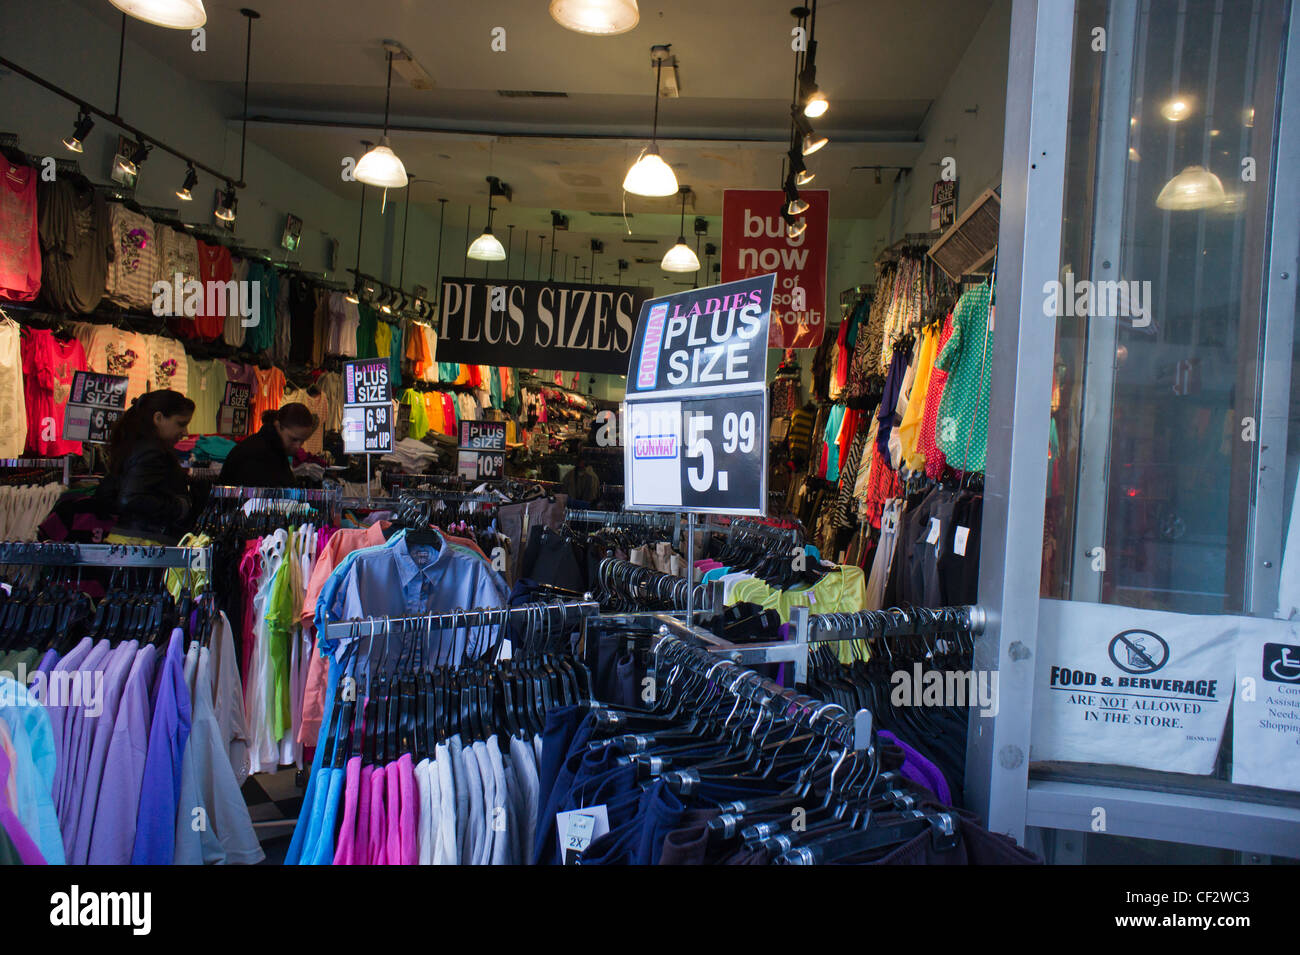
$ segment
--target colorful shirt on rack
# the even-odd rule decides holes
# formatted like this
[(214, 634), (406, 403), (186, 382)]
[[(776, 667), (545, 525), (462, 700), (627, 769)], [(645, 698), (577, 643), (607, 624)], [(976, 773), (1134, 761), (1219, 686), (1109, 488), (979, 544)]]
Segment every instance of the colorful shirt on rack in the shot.
[(268, 369), (253, 368), (253, 394), (252, 409), (250, 413), (250, 432), (262, 427), (264, 413), (279, 409), (283, 403), (284, 392), (286, 381), (284, 374), (279, 368), (272, 367)]
[[(436, 532), (441, 541), (440, 547), (408, 547), (404, 530), (394, 535), (385, 545), (352, 552), (327, 580), (317, 604), (316, 622), (358, 619), (370, 616), (400, 616), (448, 612), (457, 608), (493, 608), (506, 606), (509, 592), (504, 580), (485, 560), (459, 551), (440, 530)], [(320, 639), (320, 645), (332, 651), (335, 641)]]
[(64, 414), (74, 373), (86, 369), (84, 348), (76, 338), (66, 342), (58, 340), (50, 330), (34, 329), (29, 331), (22, 348), (28, 440), (26, 444), (36, 455), (51, 456), (82, 453), (82, 442), (62, 440)]
[(227, 379), (225, 362), (218, 360), (201, 361), (187, 355), (187, 394), (195, 403), (195, 411), (188, 428), (190, 433), (200, 435), (216, 434), (217, 429), (217, 418)]
[(991, 380), (993, 335), (989, 322), (990, 288), (987, 282), (963, 293), (954, 310), (952, 335), (935, 362), (936, 367), (949, 373), (938, 415), (937, 445), (944, 453), (950, 466), (966, 472), (984, 471), (987, 438), (989, 393)]
[(126, 308), (151, 311), (153, 298), (152, 285), (159, 271), (159, 254), (152, 221), (145, 216), (128, 209), (120, 203), (110, 204), (110, 227), (113, 239), (113, 256), (109, 266), (106, 285), (108, 297), (114, 302)]
[(37, 173), (36, 168), (4, 161), (3, 182), (0, 186), (0, 298), (15, 301), (32, 301), (41, 288), (42, 264), (38, 226)]

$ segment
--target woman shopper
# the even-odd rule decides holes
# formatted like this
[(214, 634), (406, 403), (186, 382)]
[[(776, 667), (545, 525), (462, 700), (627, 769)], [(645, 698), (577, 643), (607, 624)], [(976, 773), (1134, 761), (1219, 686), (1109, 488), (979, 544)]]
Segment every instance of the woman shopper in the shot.
[(258, 432), (246, 439), (229, 452), (221, 471), (220, 482), (225, 485), (277, 488), (294, 487), (295, 479), (289, 462), (292, 456), (315, 431), (320, 422), (304, 404), (294, 402), (264, 414), (262, 426)]
[(106, 542), (175, 545), (185, 530), (192, 511), (192, 499), (187, 477), (175, 454), (175, 445), (184, 435), (195, 408), (194, 402), (181, 393), (170, 390), (150, 391), (139, 397), (114, 424), (109, 437), (108, 452), (109, 468), (95, 495), (101, 510), (116, 515), (117, 522)]

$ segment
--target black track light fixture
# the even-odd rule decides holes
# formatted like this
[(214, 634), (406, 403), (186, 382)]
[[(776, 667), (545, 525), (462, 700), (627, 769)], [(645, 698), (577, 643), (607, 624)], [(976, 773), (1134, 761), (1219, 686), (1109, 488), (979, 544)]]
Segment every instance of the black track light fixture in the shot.
[(189, 164), (182, 188), (176, 191), (177, 197), (184, 201), (191, 201), (193, 198), (192, 191), (198, 181), (197, 172), (193, 166)]
[(75, 153), (83, 153), (83, 143), (94, 125), (94, 121), (86, 111), (80, 110), (73, 133), (62, 141), (63, 145), (69, 150)]

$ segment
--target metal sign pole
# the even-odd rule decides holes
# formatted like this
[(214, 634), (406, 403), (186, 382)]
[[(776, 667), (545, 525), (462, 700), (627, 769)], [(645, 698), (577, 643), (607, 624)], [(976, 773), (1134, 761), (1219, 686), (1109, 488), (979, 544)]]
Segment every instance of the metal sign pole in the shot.
[(688, 626), (693, 626), (694, 622), (693, 616), (695, 599), (694, 582), (695, 544), (696, 514), (693, 510), (687, 513), (687, 529), (688, 533), (687, 550), (687, 579), (688, 583), (686, 607), (686, 621)]

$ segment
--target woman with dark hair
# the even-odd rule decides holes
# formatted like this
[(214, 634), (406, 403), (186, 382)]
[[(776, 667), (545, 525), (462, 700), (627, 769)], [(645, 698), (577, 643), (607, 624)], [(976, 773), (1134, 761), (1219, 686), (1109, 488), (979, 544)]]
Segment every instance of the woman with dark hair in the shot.
[(295, 402), (283, 406), (277, 411), (265, 412), (261, 429), (231, 450), (224, 463), (220, 476), (220, 484), (260, 487), (293, 487), (295, 482), (289, 461), (291, 457), (315, 431), (319, 423), (317, 418), (305, 405)]
[(175, 445), (184, 435), (195, 408), (194, 402), (179, 392), (159, 389), (140, 396), (115, 423), (110, 433), (108, 447), (108, 474), (97, 489), (96, 498), (103, 510), (117, 515), (117, 524), (107, 539), (110, 543), (153, 543), (174, 545), (184, 531), (184, 525), (191, 512), (192, 500), (187, 478), (174, 452)]

